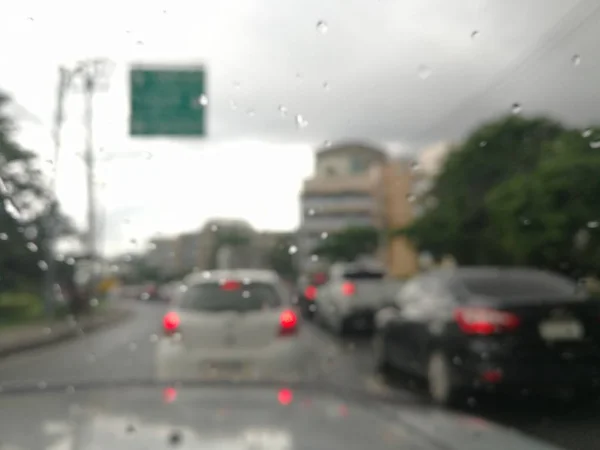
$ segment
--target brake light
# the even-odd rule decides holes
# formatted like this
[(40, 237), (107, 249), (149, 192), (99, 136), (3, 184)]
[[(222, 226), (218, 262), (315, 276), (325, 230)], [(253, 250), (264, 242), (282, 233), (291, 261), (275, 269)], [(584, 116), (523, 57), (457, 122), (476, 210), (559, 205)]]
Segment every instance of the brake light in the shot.
[(305, 297), (310, 301), (314, 301), (316, 298), (317, 293), (317, 289), (316, 287), (311, 285), (311, 286), (306, 287), (305, 291), (304, 292)]
[(280, 335), (284, 335), (293, 334), (297, 331), (297, 317), (294, 311), (290, 310), (284, 310), (280, 315)]
[(241, 288), (241, 283), (238, 281), (232, 280), (228, 280), (221, 283), (221, 289), (223, 290), (230, 291), (237, 290)]
[(343, 295), (347, 296), (351, 296), (355, 294), (356, 290), (356, 287), (354, 283), (348, 282), (344, 282), (346, 283), (343, 283), (341, 288)]
[(176, 312), (169, 312), (164, 316), (163, 321), (163, 328), (166, 334), (171, 334), (176, 332), (179, 326), (180, 322), (180, 318)]
[(467, 334), (488, 335), (511, 331), (517, 328), (520, 323), (519, 317), (514, 314), (489, 308), (475, 307), (457, 308), (454, 313), (455, 320), (462, 331)]

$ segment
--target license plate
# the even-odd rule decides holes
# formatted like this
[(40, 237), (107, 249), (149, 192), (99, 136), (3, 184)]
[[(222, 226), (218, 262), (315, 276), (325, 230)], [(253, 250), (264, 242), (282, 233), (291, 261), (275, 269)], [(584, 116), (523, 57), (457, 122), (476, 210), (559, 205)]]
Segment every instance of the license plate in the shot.
[(577, 340), (582, 339), (584, 332), (583, 327), (580, 322), (573, 320), (564, 320), (560, 321), (548, 321), (544, 322), (539, 325), (539, 331), (542, 338), (549, 341), (566, 340)]

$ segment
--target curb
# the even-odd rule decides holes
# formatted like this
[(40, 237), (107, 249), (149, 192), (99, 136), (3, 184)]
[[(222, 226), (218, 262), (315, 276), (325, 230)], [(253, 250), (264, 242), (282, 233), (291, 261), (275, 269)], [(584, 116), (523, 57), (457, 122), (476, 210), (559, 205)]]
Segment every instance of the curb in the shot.
[(104, 317), (91, 318), (89, 322), (83, 325), (69, 328), (47, 335), (32, 338), (11, 346), (5, 347), (0, 347), (0, 359), (3, 359), (14, 354), (45, 347), (60, 343), (94, 331), (115, 326), (130, 319), (133, 314), (132, 310), (116, 310), (113, 312), (120, 311), (119, 315), (108, 314)]

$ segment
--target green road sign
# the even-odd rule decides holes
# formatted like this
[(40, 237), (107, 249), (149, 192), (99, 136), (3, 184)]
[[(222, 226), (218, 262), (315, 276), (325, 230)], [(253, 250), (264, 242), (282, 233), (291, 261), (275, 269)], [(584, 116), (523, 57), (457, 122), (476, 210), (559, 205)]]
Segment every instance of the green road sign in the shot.
[(206, 111), (205, 72), (202, 67), (135, 67), (130, 68), (130, 136), (166, 136), (195, 137), (204, 136), (206, 131)]

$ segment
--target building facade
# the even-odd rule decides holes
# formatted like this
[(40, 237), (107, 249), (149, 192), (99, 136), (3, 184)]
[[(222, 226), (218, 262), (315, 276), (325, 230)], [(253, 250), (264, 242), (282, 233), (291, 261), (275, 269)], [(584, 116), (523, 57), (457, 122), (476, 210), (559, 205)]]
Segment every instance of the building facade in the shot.
[(301, 213), (301, 222), (298, 233), (298, 265), (303, 270), (309, 270), (311, 265), (319, 264), (312, 253), (317, 245), (331, 233), (345, 228), (370, 226), (382, 229), (384, 225), (385, 203), (382, 174), (389, 157), (384, 151), (375, 147), (358, 143), (343, 143), (317, 151), (314, 176), (304, 181), (300, 199)]

